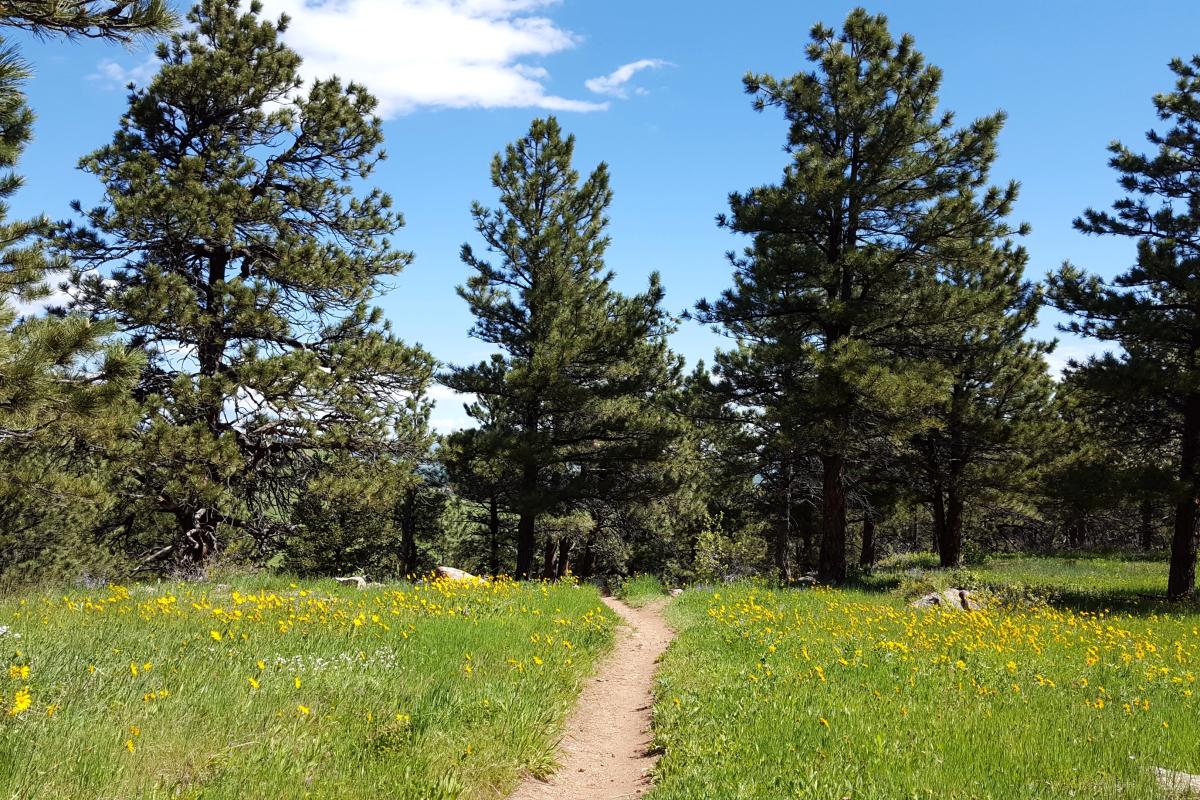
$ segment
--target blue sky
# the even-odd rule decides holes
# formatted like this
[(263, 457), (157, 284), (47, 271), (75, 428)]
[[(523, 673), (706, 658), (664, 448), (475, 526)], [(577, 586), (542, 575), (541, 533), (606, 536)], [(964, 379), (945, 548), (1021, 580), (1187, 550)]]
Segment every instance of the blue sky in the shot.
[[(785, 125), (777, 113), (755, 114), (740, 87), (747, 70), (787, 75), (808, 68), (802, 51), (814, 21), (838, 25), (855, 3), (748, 0), (742, 3), (649, 0), (265, 0), (269, 12), (289, 11), (296, 19), (287, 38), (304, 56), (311, 74), (334, 72), (364, 82), (382, 99), (389, 157), (373, 181), (392, 194), (408, 222), (397, 243), (418, 256), (381, 303), (397, 332), (450, 363), (478, 360), (490, 350), (467, 335), (472, 319), (453, 289), (467, 276), (457, 252), (464, 241), (474, 242), (468, 210), (472, 200), (493, 203), (487, 168), (492, 154), (525, 131), (532, 117), (553, 112), (578, 137), (577, 165), (582, 172), (607, 160), (614, 190), (609, 261), (621, 288), (638, 290), (651, 270), (661, 271), (673, 313), (720, 292), (730, 281), (725, 252), (744, 243), (714, 225), (729, 192), (776, 180), (782, 166)], [(1018, 179), (1023, 187), (1015, 216), (1034, 228), (1027, 240), (1031, 277), (1040, 277), (1066, 259), (1107, 277), (1124, 268), (1132, 257), (1132, 243), (1081, 236), (1070, 223), (1086, 206), (1107, 206), (1118, 194), (1104, 147), (1114, 138), (1140, 148), (1145, 131), (1156, 124), (1150, 97), (1172, 86), (1167, 60), (1200, 52), (1200, 2), (1148, 0), (1135, 6), (1113, 0), (985, 3), (911, 0), (873, 3), (867, 9), (888, 15), (893, 33), (910, 32), (929, 61), (944, 68), (942, 103), (963, 121), (1001, 109), (1008, 113), (995, 180)], [(153, 71), (149, 51), (83, 43), (22, 41), (36, 74), (28, 90), (38, 117), (35, 140), (20, 167), (28, 183), (14, 204), (15, 213), (67, 217), (69, 201), (95, 202), (99, 184), (74, 168), (79, 157), (109, 140), (125, 105), (124, 80), (144, 80)], [(672, 342), (689, 360), (708, 358), (721, 339), (687, 322)], [(1047, 310), (1039, 334), (1063, 339), (1056, 361), (1087, 352), (1091, 345), (1058, 335)], [(463, 423), (457, 402), (448, 397), (434, 417), (443, 430)]]

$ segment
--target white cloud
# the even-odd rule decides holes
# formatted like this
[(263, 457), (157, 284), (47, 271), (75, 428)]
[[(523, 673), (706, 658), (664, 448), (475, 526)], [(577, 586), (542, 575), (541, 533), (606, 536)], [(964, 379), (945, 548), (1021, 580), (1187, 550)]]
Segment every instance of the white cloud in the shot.
[(464, 404), (475, 402), (475, 395), (460, 393), (441, 384), (433, 384), (427, 394), (430, 399), (435, 401), (436, 405), (430, 420), (430, 426), (439, 433), (446, 434), (476, 426), (477, 422), (465, 413)]
[[(648, 69), (657, 69), (668, 65), (668, 62), (658, 59), (642, 59), (621, 66), (607, 75), (596, 77), (585, 81), (585, 86), (594, 93), (624, 99), (628, 97), (627, 83), (639, 72)], [(635, 89), (636, 94), (646, 94), (645, 89)]]
[(156, 73), (159, 67), (159, 62), (157, 58), (151, 57), (140, 63), (131, 67), (127, 67), (111, 59), (103, 59), (97, 66), (95, 72), (89, 75), (87, 79), (99, 82), (112, 89), (124, 88), (129, 84), (146, 85)]
[(559, 0), (264, 0), (265, 14), (271, 18), (285, 12), (292, 20), (284, 39), (305, 58), (304, 72), (309, 78), (333, 75), (363, 83), (379, 98), (381, 116), (395, 116), (421, 107), (466, 108), (534, 107), (555, 111), (599, 111), (609, 104), (556, 96), (547, 91), (548, 70), (530, 61), (574, 48), (580, 39), (538, 12)]
[(6, 301), (9, 308), (14, 310), (18, 317), (37, 317), (52, 308), (66, 308), (74, 298), (73, 288), (67, 284), (69, 273), (65, 271), (55, 271), (47, 274), (44, 279), (45, 284), (49, 287), (50, 292), (47, 296), (38, 298), (31, 301), (22, 300), (14, 294), (0, 295), (0, 299)]
[(1107, 350), (1113, 349), (1111, 345), (1097, 341), (1068, 336), (1060, 334), (1060, 338), (1055, 350), (1046, 356), (1046, 361), (1051, 375), (1057, 379), (1061, 379), (1069, 365), (1068, 362), (1073, 360), (1084, 364), (1090, 356), (1100, 356)]

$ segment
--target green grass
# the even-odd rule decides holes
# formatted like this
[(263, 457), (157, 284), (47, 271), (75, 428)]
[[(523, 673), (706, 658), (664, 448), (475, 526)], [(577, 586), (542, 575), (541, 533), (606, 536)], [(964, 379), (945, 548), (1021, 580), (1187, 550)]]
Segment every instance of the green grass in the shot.
[(324, 582), (299, 586), (269, 579), (225, 585), (142, 585), (91, 592), (0, 599), (0, 624), (11, 628), (0, 643), (0, 734), (0, 798), (34, 798), (411, 798), (495, 797), (515, 784), (522, 772), (548, 773), (563, 719), (595, 661), (611, 644), (614, 619), (590, 586), (443, 582), (421, 586), (397, 585), (359, 591)]
[[(1192, 608), (1171, 613), (1109, 614), (1049, 606), (993, 608), (982, 614), (911, 609), (900, 596), (877, 591), (783, 590), (745, 584), (685, 593), (668, 608), (669, 621), (681, 633), (665, 657), (656, 692), (655, 725), (657, 744), (664, 750), (651, 800), (718, 798), (844, 798), (867, 799), (1161, 798), (1149, 770), (1151, 766), (1200, 773), (1200, 709), (1195, 693), (1200, 663), (1200, 615)], [(1037, 559), (1013, 559), (984, 568), (991, 581), (1013, 580), (1085, 593), (1134, 592), (1157, 585), (1158, 571), (1101, 562), (1055, 564)]]
[(658, 577), (651, 575), (637, 574), (623, 580), (617, 590), (616, 596), (631, 606), (640, 607), (666, 596), (666, 591), (664, 585)]
[(909, 595), (929, 589), (950, 587), (995, 590), (1006, 596), (1042, 599), (1061, 607), (1095, 610), (1117, 610), (1139, 613), (1169, 610), (1170, 606), (1157, 600), (1165, 599), (1168, 567), (1165, 559), (1149, 560), (1103, 555), (1080, 554), (1072, 557), (1002, 556), (988, 558), (982, 564), (944, 571), (929, 567), (936, 564), (936, 556), (929, 553), (882, 563), (873, 574), (862, 581), (863, 588), (883, 590), (898, 589)]
[(1127, 602), (1142, 600), (1150, 596), (1165, 597), (1169, 564), (1165, 558), (1152, 561), (1099, 556), (1082, 556), (1074, 558), (1020, 557), (989, 558), (977, 571), (987, 583), (999, 585), (1018, 584), (1046, 591), (1055, 599), (1065, 602), (1102, 601), (1106, 598)]

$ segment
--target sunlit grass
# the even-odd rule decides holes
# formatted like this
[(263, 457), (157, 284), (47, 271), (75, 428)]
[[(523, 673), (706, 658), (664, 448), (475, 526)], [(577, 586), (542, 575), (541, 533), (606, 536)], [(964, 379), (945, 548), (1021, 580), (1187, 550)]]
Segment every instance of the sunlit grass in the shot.
[(611, 643), (614, 617), (587, 586), (438, 581), (427, 585), (398, 585), (360, 591), (326, 583), (297, 585), (268, 581), (262, 584), (134, 586), (56, 596), (0, 599), (0, 625), (9, 627), (0, 644), (0, 787), (0, 798), (411, 798), (492, 797), (515, 783), (522, 771), (550, 771), (560, 726), (593, 662)]
[(618, 598), (635, 607), (642, 607), (648, 603), (666, 596), (666, 591), (662, 581), (655, 575), (637, 574), (626, 578), (622, 581), (616, 593)]
[(1092, 597), (1099, 599), (1106, 595), (1131, 599), (1153, 596), (1165, 597), (1168, 573), (1168, 562), (1165, 557), (1151, 560), (1130, 559), (1102, 556), (1084, 556), (1065, 558), (1023, 556), (992, 557), (976, 570), (985, 581), (998, 585), (1019, 584), (1044, 590), (1055, 596)]
[(858, 581), (861, 587), (881, 591), (898, 589), (911, 595), (930, 590), (952, 587), (996, 592), (1010, 598), (1041, 599), (1059, 606), (1079, 609), (1141, 612), (1172, 609), (1165, 601), (1168, 567), (1166, 558), (1124, 558), (1110, 555), (1084, 554), (1056, 557), (1021, 555), (991, 556), (980, 563), (947, 570), (936, 568), (937, 556), (930, 552), (886, 560)]
[(664, 660), (655, 707), (657, 742), (666, 752), (659, 764), (654, 800), (693, 798), (1060, 798), (1161, 798), (1149, 769), (1155, 766), (1200, 773), (1200, 707), (1195, 696), (1200, 660), (1200, 615), (1193, 613), (1128, 615), (1077, 611), (1047, 606), (993, 608), (981, 614), (915, 609), (889, 594), (825, 590), (773, 591), (753, 584), (686, 593), (669, 607), (670, 619), (681, 633)]

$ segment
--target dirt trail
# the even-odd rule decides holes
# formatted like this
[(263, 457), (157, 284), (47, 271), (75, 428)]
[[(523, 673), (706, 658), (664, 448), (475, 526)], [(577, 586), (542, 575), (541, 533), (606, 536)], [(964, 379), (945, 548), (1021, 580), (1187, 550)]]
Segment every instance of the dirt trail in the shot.
[(567, 721), (559, 752), (560, 769), (546, 781), (527, 777), (508, 800), (611, 800), (639, 797), (651, 786), (647, 774), (657, 758), (649, 753), (652, 696), (651, 689), (657, 660), (674, 636), (663, 619), (660, 602), (638, 609), (611, 598), (603, 599), (627, 623), (619, 628), (613, 652), (600, 664), (598, 671), (584, 687), (575, 710)]

